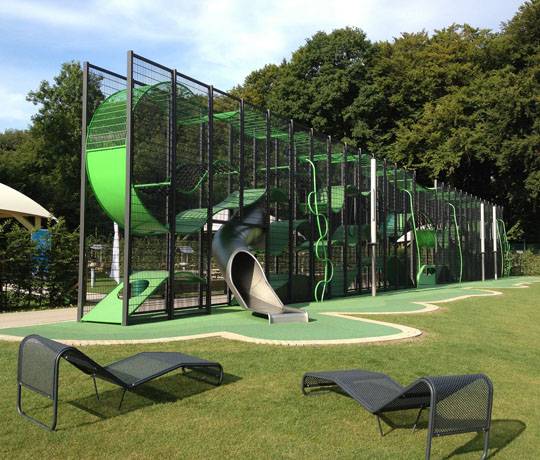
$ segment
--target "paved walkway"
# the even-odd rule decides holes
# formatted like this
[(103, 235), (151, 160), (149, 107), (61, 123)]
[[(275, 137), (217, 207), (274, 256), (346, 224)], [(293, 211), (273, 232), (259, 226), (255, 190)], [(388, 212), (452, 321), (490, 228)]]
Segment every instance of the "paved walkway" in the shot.
[(67, 321), (72, 321), (76, 320), (76, 308), (73, 307), (69, 308), (61, 308), (45, 310), (28, 311), (8, 313), (0, 313), (0, 328), (5, 328), (31, 326), (36, 325), (56, 323)]

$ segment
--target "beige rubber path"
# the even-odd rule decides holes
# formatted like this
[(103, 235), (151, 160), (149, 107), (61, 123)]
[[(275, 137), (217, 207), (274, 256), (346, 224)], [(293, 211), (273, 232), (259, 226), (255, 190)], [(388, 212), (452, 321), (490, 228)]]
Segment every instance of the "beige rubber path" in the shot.
[(60, 308), (44, 310), (29, 311), (6, 313), (0, 313), (0, 328), (17, 327), (30, 326), (76, 320), (76, 307), (71, 307), (69, 308)]

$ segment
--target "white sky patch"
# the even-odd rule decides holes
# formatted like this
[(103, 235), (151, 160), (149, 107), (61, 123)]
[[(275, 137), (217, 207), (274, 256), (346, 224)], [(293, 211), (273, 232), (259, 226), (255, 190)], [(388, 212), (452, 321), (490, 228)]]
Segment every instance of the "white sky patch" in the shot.
[[(467, 22), (474, 26), (497, 29), (501, 21), (511, 19), (522, 0), (414, 0), (335, 0), (331, 2), (327, 0), (185, 0), (173, 2), (164, 0), (88, 0), (84, 2), (61, 0), (0, 0), (0, 32), (3, 37), (1, 56), (17, 55), (17, 47), (21, 46), (12, 30), (29, 39), (25, 46), (35, 48), (35, 55), (28, 58), (47, 67), (47, 49), (54, 50), (64, 61), (88, 59), (89, 49), (96, 64), (100, 66), (99, 56), (125, 56), (126, 49), (132, 49), (150, 58), (226, 90), (242, 82), (249, 73), (269, 63), (278, 63), (287, 58), (314, 33), (349, 26), (361, 28), (372, 41), (391, 40), (402, 32), (432, 31), (455, 23)], [(24, 77), (19, 83), (3, 79), (8, 75), (0, 71), (0, 87), (14, 89), (9, 95), (12, 113), (32, 113), (33, 106), (19, 97), (36, 86), (24, 86)], [(0, 129), (4, 129), (5, 109), (1, 108)], [(123, 72), (126, 62), (120, 62), (112, 69)], [(26, 70), (21, 66), (16, 72), (21, 74)], [(29, 107), (17, 107), (16, 101)], [(38, 78), (47, 78), (45, 73)]]
[(4, 87), (0, 83), (0, 132), (7, 127), (12, 126), (22, 128), (26, 127), (30, 120), (30, 118), (37, 110), (36, 106), (26, 101), (26, 94), (13, 91), (11, 88)]

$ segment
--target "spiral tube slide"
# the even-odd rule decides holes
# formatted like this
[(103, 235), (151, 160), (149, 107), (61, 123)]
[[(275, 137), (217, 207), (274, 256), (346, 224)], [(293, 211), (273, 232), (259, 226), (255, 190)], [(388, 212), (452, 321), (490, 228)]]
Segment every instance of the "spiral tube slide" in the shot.
[(233, 294), (241, 306), (253, 313), (268, 317), (269, 323), (298, 322), (308, 322), (309, 320), (307, 312), (284, 305), (271, 286), (260, 263), (250, 251), (248, 246), (250, 242), (254, 242), (260, 234), (260, 229), (263, 225), (263, 214), (261, 209), (256, 206), (245, 208), (245, 213), (243, 217), (236, 216), (220, 228), (214, 237), (212, 247), (212, 252), (219, 268)]

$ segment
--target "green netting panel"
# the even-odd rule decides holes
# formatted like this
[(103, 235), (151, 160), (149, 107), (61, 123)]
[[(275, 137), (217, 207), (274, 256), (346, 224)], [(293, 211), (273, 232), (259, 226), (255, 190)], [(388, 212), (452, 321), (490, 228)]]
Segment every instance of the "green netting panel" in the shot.
[[(278, 256), (283, 254), (288, 247), (289, 241), (289, 221), (275, 221), (270, 224), (268, 254), (272, 256)], [(309, 222), (305, 219), (293, 220), (293, 231), (301, 233), (305, 238), (309, 238), (310, 230)], [(309, 240), (301, 244), (309, 244)], [(301, 245), (297, 244), (297, 249)]]
[[(344, 206), (345, 196), (345, 187), (341, 185), (336, 186), (331, 186), (331, 208), (334, 213), (340, 212)], [(326, 212), (328, 203), (328, 194), (326, 189), (324, 189), (319, 192), (318, 202), (319, 210), (321, 212)]]
[(437, 239), (436, 236), (436, 231), (433, 229), (417, 229), (416, 232), (417, 243), (418, 247), (423, 248), (435, 248)]
[(356, 246), (361, 239), (366, 240), (368, 239), (369, 227), (368, 225), (364, 225), (361, 227), (360, 236), (359, 233), (359, 225), (348, 225), (346, 226), (342, 225), (337, 228), (332, 237), (333, 244), (344, 244), (345, 240), (345, 235), (347, 232), (347, 242), (348, 246)]

